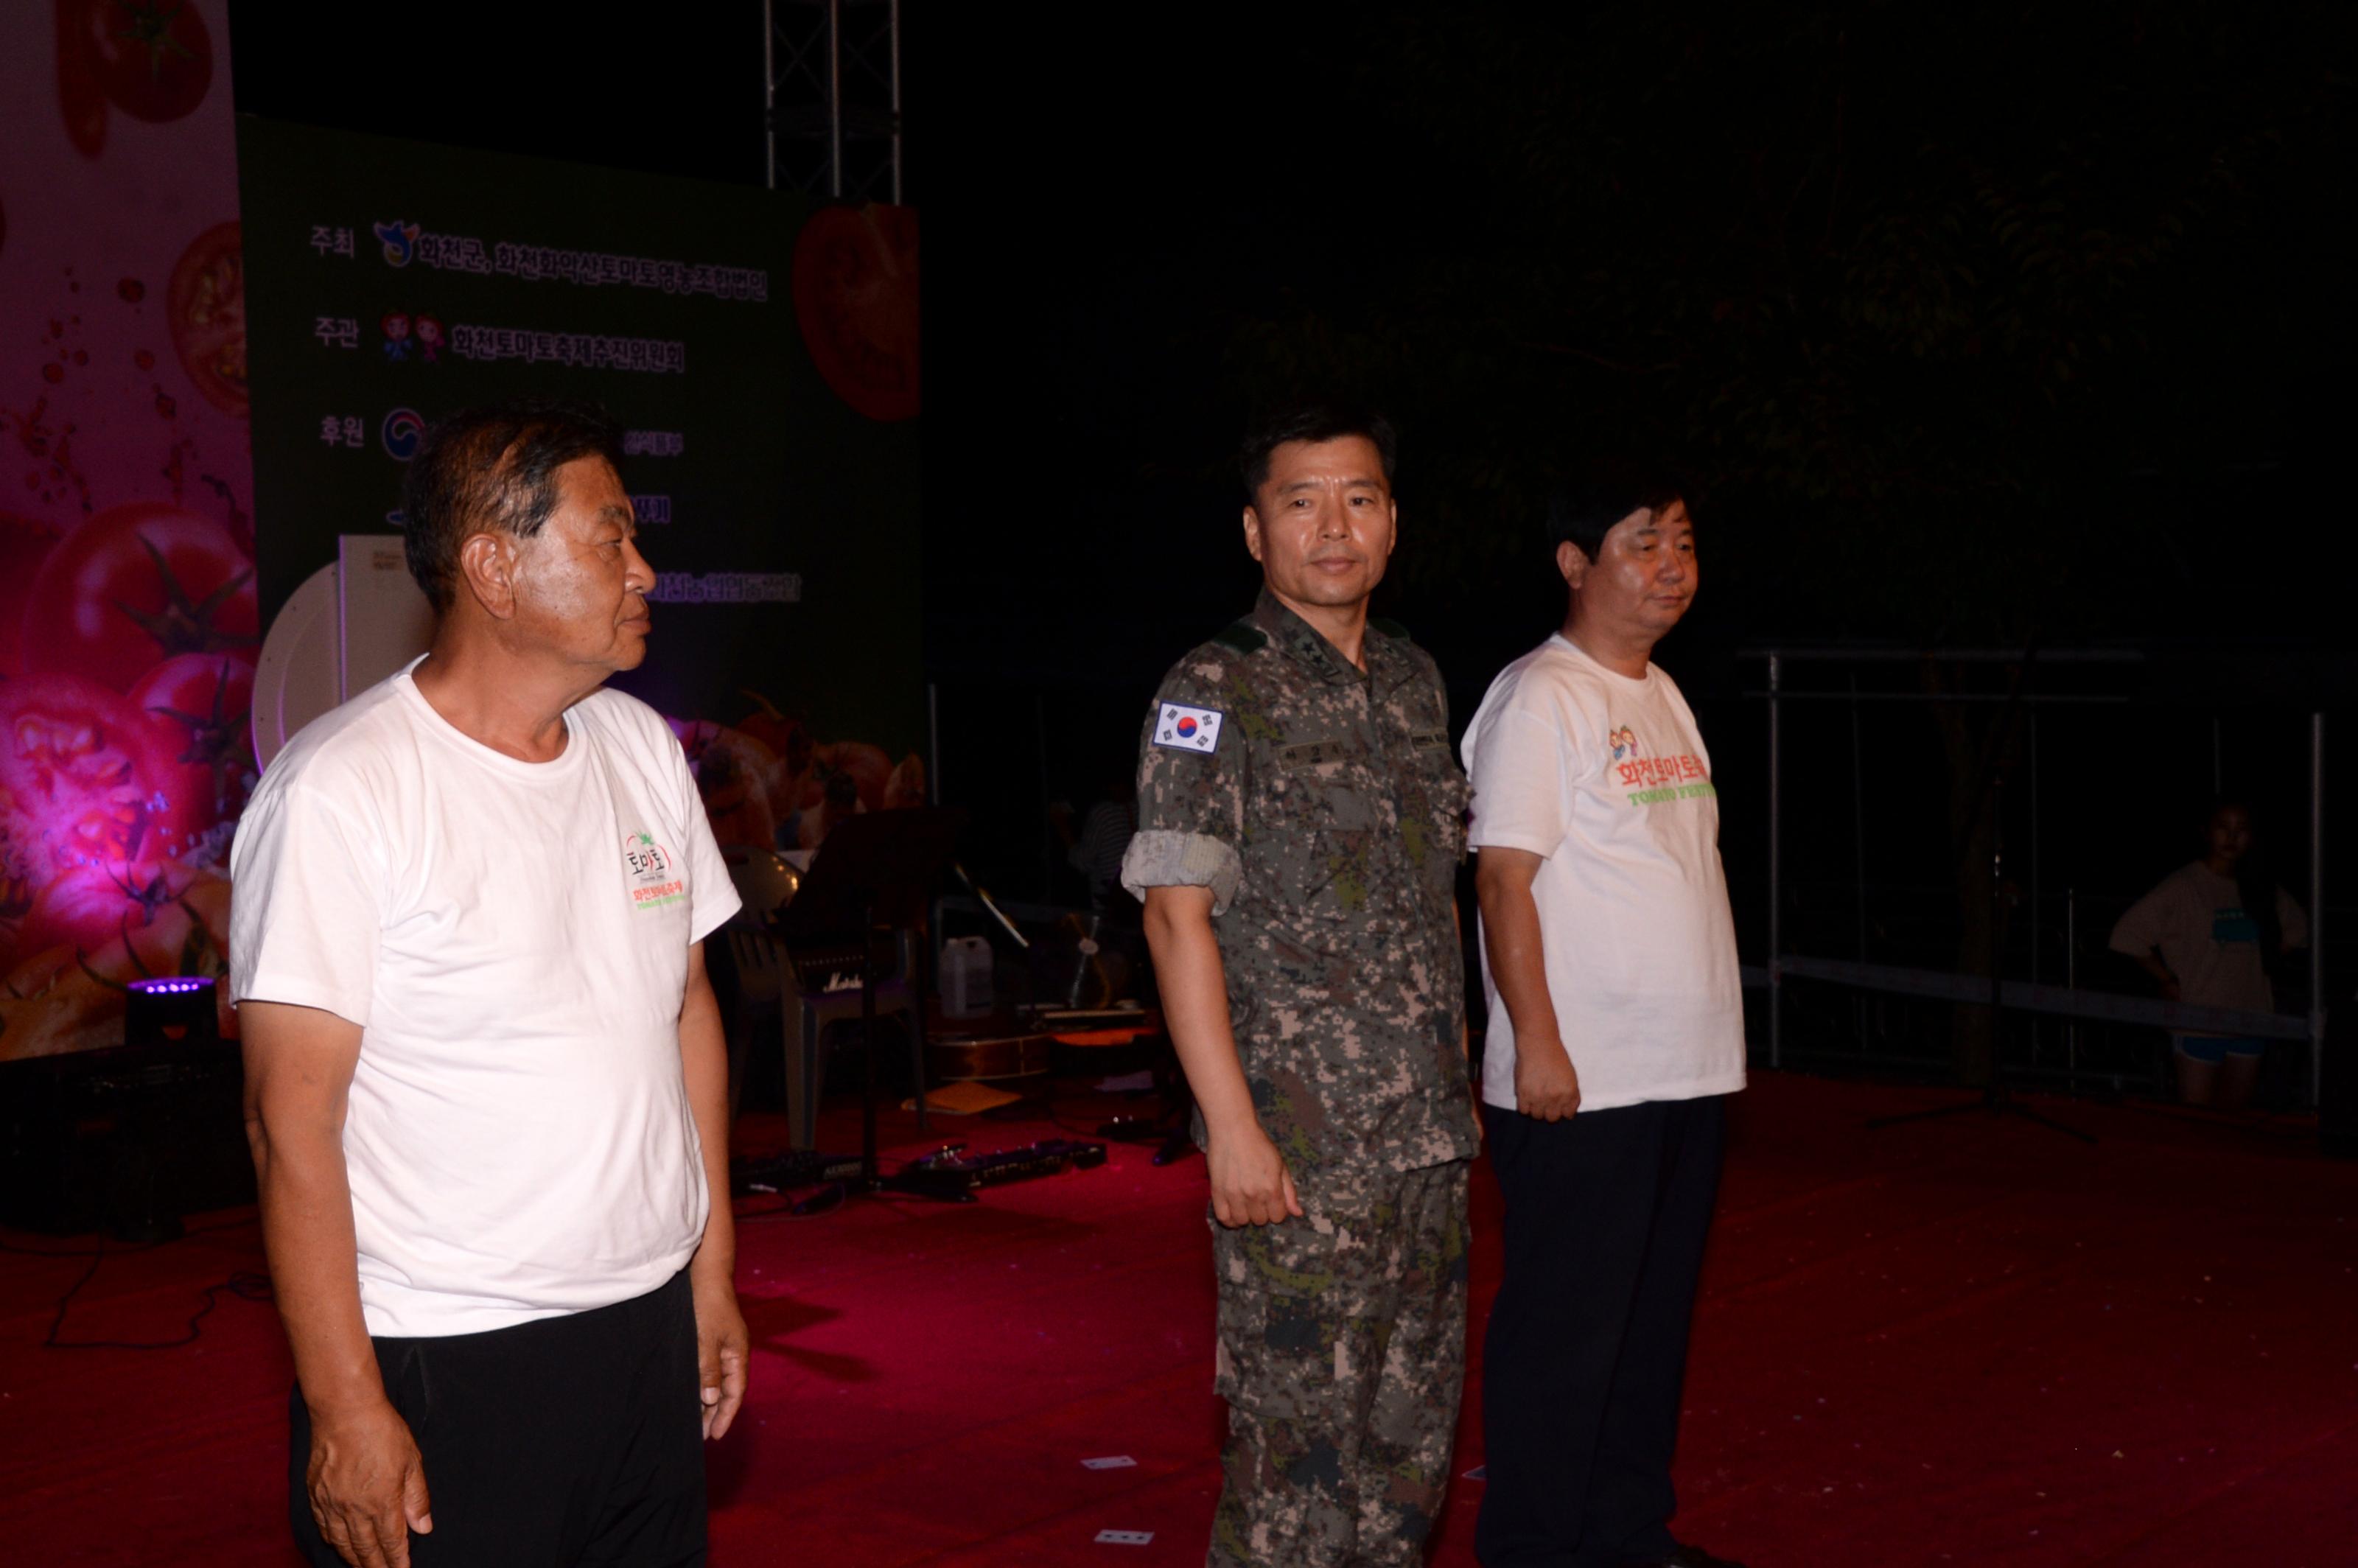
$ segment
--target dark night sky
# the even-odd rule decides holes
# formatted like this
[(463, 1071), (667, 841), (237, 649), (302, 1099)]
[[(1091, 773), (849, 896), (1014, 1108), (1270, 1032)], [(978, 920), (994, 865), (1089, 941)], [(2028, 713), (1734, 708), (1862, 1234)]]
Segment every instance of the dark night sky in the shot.
[[(2339, 530), (2350, 339), (2345, 90), (2315, 62), (2349, 57), (2332, 8), (2158, 6), (1980, 6), (1932, 18), (1874, 5), (1754, 10), (1745, 36), (1640, 19), (1617, 35), (1623, 68), (1553, 85), (1542, 38), (1482, 51), (1462, 7), (1309, 5), (1020, 7), (914, 0), (904, 6), (909, 191), (925, 222), (927, 660), (943, 687), (945, 781), (980, 815), (1035, 813), (1042, 788), (1084, 799), (1129, 751), (1141, 702), (1170, 659), (1240, 611), (1254, 587), (1224, 468), (1251, 387), (1282, 381), (1252, 327), (1316, 317), (1341, 334), (1414, 330), (1415, 292), (1525, 252), (1549, 265), (1623, 242), (1554, 228), (1533, 146), (1552, 113), (1584, 126), (1614, 222), (1689, 236), (1694, 267), (1736, 279), (1693, 335), (1786, 308), (1745, 293), (1763, 224), (1716, 213), (1768, 211), (1784, 227), (1853, 224), (1873, 182), (1903, 191), (1931, 150), (2034, 191), (2085, 235), (2190, 163), (2178, 129), (2213, 125), (2237, 177), (2186, 206), (2187, 245), (2161, 288), (2091, 289), (2066, 323), (2099, 357), (2136, 338), (2136, 371), (2081, 397), (2068, 432), (2098, 432), (2081, 472), (2056, 460), (2021, 518), (1964, 506), (1958, 525), (1888, 524), (1842, 481), (1823, 508), (1749, 472), (1701, 514), (1717, 573), (1664, 662), (1731, 716), (1758, 672), (1731, 656), (1747, 642), (1885, 634), (1914, 625), (1876, 552), (2000, 597), (2010, 557), (2071, 560), (2035, 621), (2046, 641), (2348, 647), (2324, 551)], [(762, 179), (759, 5), (735, 0), (676, 6), (513, 7), (422, 0), (400, 7), (398, 35), (339, 9), (232, 0), (239, 108), (286, 119), (740, 182)], [(1468, 539), (1517, 538), (1520, 473), (1595, 430), (1660, 427), (1663, 386), (1601, 373), (1571, 384), (1502, 360), (1498, 370), (1372, 382), (1404, 424), (1404, 557), (1388, 607), (1444, 657), (1462, 719), (1492, 669), (1547, 630), (1556, 604), (1545, 574), (1502, 571)], [(1996, 281), (1963, 287), (1936, 330), (2001, 338), (2009, 304)], [(1835, 313), (1855, 305), (1859, 247), (1818, 266)], [(1938, 361), (1864, 402), (1891, 404), (1956, 379)], [(2059, 135), (2081, 171), (2047, 187), (2033, 178)], [(1831, 180), (1805, 143), (1830, 135), (1846, 171)], [(1401, 20), (1439, 30), (1425, 59)], [(1948, 641), (1990, 639), (1970, 612)], [(1789, 359), (1824, 351), (1804, 325)], [(2269, 696), (2238, 676), (2233, 702)]]

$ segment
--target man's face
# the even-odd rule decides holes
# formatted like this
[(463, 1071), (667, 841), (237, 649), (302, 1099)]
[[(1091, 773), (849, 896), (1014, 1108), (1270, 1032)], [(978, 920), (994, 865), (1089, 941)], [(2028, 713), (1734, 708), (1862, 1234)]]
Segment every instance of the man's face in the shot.
[(1587, 563), (1573, 545), (1559, 546), (1559, 564), (1580, 603), (1583, 616), (1628, 632), (1659, 638), (1676, 625), (1693, 601), (1698, 581), (1694, 530), (1683, 501), (1673, 501), (1659, 512), (1642, 508), (1621, 520), (1607, 534), (1594, 563)]
[(1348, 436), (1325, 442), (1287, 442), (1271, 452), (1268, 476), (1243, 514), (1248, 550), (1262, 565), (1268, 586), (1282, 599), (1297, 604), (1346, 608), (1364, 601), (1382, 578), (1396, 539), (1396, 510), (1376, 444), (1363, 437)]
[(2253, 838), (2252, 826), (2248, 814), (2240, 806), (2226, 806), (2216, 812), (2210, 822), (2207, 838), (2207, 847), (2212, 857), (2229, 865), (2236, 864), (2250, 849)]
[(517, 542), (514, 627), (532, 643), (569, 664), (589, 665), (611, 673), (634, 668), (643, 661), (651, 623), (646, 599), (655, 576), (635, 545), (635, 528), (629, 499), (614, 469), (601, 458), (587, 457), (567, 463), (556, 471), (557, 503), (539, 533)]

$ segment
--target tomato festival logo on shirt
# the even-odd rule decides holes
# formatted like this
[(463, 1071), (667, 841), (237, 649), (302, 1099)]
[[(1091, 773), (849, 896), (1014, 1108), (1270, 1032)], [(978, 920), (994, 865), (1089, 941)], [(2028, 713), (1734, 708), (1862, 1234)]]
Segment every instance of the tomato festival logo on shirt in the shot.
[(1614, 775), (1628, 792), (1630, 806), (1647, 806), (1716, 795), (1703, 761), (1690, 752), (1672, 757), (1649, 757), (1631, 726), (1622, 725), (1608, 730), (1607, 739)]
[(1617, 778), (1628, 792), (1628, 804), (1633, 806), (1649, 806), (1673, 801), (1713, 796), (1716, 794), (1703, 761), (1692, 753), (1682, 753), (1675, 757), (1649, 758), (1634, 756), (1615, 764)]
[(643, 829), (626, 835), (622, 842), (625, 862), (632, 878), (631, 895), (634, 906), (643, 909), (655, 908), (683, 901), (686, 895), (685, 880), (673, 875), (674, 866), (670, 854)]

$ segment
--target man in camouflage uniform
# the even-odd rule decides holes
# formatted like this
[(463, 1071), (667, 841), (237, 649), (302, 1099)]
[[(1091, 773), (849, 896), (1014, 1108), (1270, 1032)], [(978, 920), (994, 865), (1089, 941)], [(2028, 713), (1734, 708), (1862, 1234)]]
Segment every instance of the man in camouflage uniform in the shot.
[(1125, 859), (1124, 883), (1141, 898), (1171, 1033), (1194, 1090), (1211, 1184), (1218, 1304), (1217, 1389), (1230, 1405), (1225, 1477), (1208, 1560), (1213, 1565), (1414, 1564), (1444, 1498), (1463, 1377), (1467, 1238), (1466, 1172), (1478, 1142), (1466, 1070), (1453, 875), (1463, 855), (1467, 786), (1449, 748), (1444, 691), (1433, 662), (1398, 628), (1366, 613), (1396, 538), (1392, 431), (1384, 421), (1311, 409), (1269, 425), (1244, 449), (1246, 541), (1266, 580), (1253, 613), (1179, 661), (1157, 694), (1141, 743), (1138, 830)]

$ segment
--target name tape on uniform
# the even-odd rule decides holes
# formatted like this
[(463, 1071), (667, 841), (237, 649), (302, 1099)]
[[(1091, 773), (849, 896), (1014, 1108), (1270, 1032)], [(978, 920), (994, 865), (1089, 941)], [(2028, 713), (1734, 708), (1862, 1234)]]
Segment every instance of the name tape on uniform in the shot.
[(1225, 716), (1218, 710), (1168, 702), (1162, 703), (1154, 729), (1153, 745), (1163, 748), (1208, 754), (1216, 752)]

